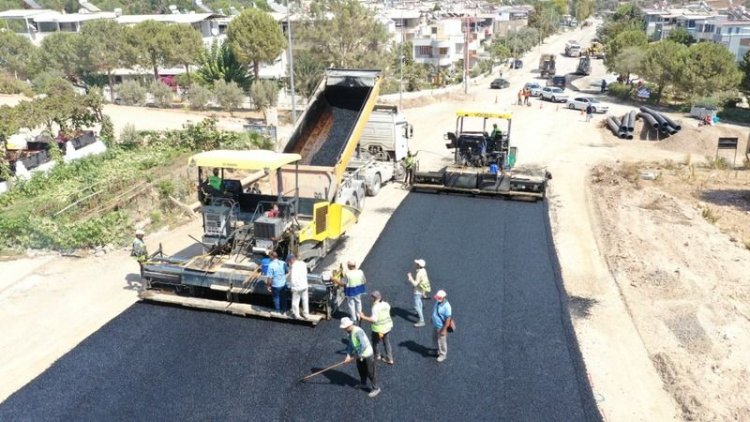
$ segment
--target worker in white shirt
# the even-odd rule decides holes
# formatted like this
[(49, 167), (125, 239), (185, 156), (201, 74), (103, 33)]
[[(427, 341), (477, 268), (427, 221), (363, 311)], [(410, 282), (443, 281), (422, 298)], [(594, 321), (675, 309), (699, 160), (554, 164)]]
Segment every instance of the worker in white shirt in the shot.
[[(304, 261), (297, 260), (293, 254), (289, 254), (288, 261), (290, 268), (290, 285), (292, 293), (292, 298), (291, 311), (295, 319), (308, 319), (309, 317), (308, 278), (307, 280), (308, 272), (307, 266)], [(302, 316), (300, 316), (299, 310), (300, 298), (302, 302)]]

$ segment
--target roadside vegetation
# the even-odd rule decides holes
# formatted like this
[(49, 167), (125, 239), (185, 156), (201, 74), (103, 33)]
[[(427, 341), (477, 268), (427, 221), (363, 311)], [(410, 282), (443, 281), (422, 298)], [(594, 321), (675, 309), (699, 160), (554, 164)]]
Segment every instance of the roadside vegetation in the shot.
[(644, 29), (642, 11), (634, 4), (625, 4), (618, 7), (598, 29), (597, 36), (605, 45), (606, 56), (605, 64), (609, 70), (622, 76), (621, 82), (610, 84), (608, 88), (610, 95), (623, 99), (636, 99), (638, 86), (628, 83), (632, 74), (637, 75), (646, 82), (639, 86), (648, 90), (651, 94), (647, 101), (657, 104), (716, 107), (723, 108), (719, 115), (735, 121), (749, 121), (750, 110), (736, 107), (742, 96), (750, 93), (750, 51), (738, 65), (733, 55), (724, 45), (710, 42), (697, 42), (684, 28), (673, 29), (665, 40), (649, 40)]

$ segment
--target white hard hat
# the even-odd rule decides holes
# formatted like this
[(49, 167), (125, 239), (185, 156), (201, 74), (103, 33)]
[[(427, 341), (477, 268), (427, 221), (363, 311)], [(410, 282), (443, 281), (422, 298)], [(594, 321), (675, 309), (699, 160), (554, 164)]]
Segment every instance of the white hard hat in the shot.
[(353, 325), (354, 324), (352, 320), (348, 317), (345, 317), (341, 319), (340, 327), (341, 329), (345, 329)]
[(135, 233), (136, 236), (141, 236), (145, 235), (145, 232), (141, 229), (137, 229)]
[(415, 259), (414, 262), (421, 267), (425, 267), (426, 265), (426, 264), (425, 260), (421, 259)]

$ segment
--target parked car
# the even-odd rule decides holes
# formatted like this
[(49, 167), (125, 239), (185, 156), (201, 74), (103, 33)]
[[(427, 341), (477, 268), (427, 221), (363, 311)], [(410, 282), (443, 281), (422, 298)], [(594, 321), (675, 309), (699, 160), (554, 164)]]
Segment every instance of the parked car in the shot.
[(563, 89), (566, 88), (566, 77), (561, 75), (556, 75), (549, 79), (547, 83), (548, 86), (553, 86), (558, 87)]
[(510, 85), (509, 81), (506, 80), (501, 78), (496, 78), (498, 79), (495, 79), (491, 82), (490, 87), (492, 89), (497, 89), (508, 88)]
[(555, 102), (567, 102), (568, 96), (562, 88), (556, 87), (544, 87), (541, 91), (541, 99), (550, 101)]
[(522, 60), (518, 59), (516, 59), (511, 61), (510, 66), (511, 69), (521, 69), (523, 66), (523, 64)]
[(585, 110), (590, 103), (593, 108), (594, 113), (608, 113), (608, 106), (597, 99), (592, 97), (576, 97), (572, 99), (568, 99), (568, 108), (570, 109)]
[(540, 96), (541, 94), (542, 86), (537, 82), (528, 82), (524, 85), (524, 89), (529, 89), (531, 93), (531, 96)]

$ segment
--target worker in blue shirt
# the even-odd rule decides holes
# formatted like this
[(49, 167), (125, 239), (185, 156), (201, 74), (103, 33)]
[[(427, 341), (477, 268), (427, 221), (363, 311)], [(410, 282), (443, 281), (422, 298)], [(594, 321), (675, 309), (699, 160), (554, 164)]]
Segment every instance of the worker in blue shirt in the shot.
[(450, 303), (446, 299), (447, 295), (444, 290), (439, 290), (434, 297), (435, 301), (435, 305), (433, 309), (432, 319), (435, 330), (434, 331), (434, 339), (437, 345), (438, 353), (437, 362), (443, 362), (447, 357), (447, 337), (448, 329), (452, 327), (452, 311)]
[(274, 251), (270, 253), (271, 261), (268, 267), (268, 271), (266, 284), (268, 289), (272, 294), (275, 311), (281, 314), (285, 313), (287, 309), (286, 297), (287, 281), (286, 263), (278, 259), (278, 254)]

